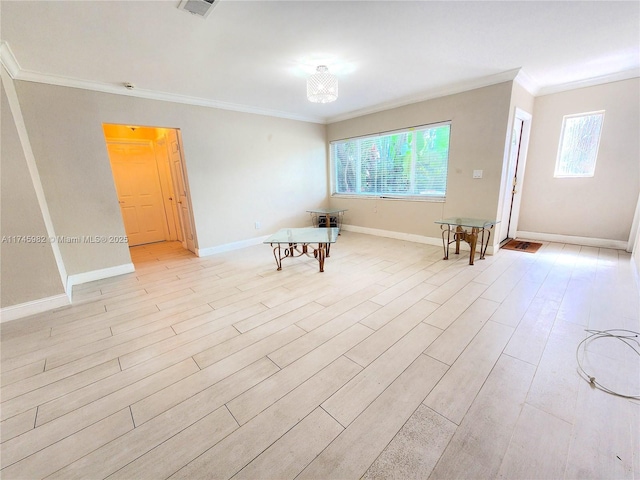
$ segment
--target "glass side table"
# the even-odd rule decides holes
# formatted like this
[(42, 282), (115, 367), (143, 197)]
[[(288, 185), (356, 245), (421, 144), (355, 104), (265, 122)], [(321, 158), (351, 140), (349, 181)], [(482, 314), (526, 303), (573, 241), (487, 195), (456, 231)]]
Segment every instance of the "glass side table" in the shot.
[(332, 209), (319, 208), (315, 209), (310, 209), (306, 211), (312, 215), (312, 225), (315, 227), (325, 228), (326, 227), (336, 228), (340, 229), (342, 225), (342, 220), (347, 209), (334, 208)]
[(491, 235), (491, 230), (500, 221), (494, 220), (463, 217), (453, 217), (435, 221), (435, 223), (440, 225), (442, 232), (444, 255), (444, 259), (447, 260), (449, 256), (449, 244), (456, 242), (456, 247), (455, 254), (459, 254), (460, 241), (464, 241), (469, 244), (471, 250), (469, 264), (473, 266), (478, 239), (480, 236), (480, 259), (484, 259)]

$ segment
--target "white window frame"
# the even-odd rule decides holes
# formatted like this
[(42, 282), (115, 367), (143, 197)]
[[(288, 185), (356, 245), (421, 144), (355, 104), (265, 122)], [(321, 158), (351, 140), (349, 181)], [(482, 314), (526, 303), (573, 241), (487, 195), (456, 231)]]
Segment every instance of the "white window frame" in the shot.
[[(437, 123), (421, 125), (413, 127), (350, 138), (331, 141), (329, 146), (330, 154), (330, 177), (331, 193), (332, 197), (345, 198), (378, 198), (394, 200), (437, 202), (444, 202), (446, 199), (446, 194), (451, 145), (451, 120)], [(449, 126), (449, 149), (447, 152), (447, 173), (445, 178), (444, 187), (445, 191), (443, 195), (423, 194), (408, 194), (410, 195), (387, 193), (382, 194), (360, 193), (361, 187), (361, 174), (356, 174), (356, 192), (352, 193), (340, 193), (336, 192), (337, 188), (336, 181), (336, 166), (334, 156), (335, 152), (334, 145), (341, 142), (357, 140), (364, 140), (391, 135), (400, 134), (434, 128), (442, 126)], [(411, 178), (412, 184), (415, 180), (415, 167), (416, 163), (414, 159), (411, 165)], [(357, 166), (356, 171), (360, 171), (360, 155), (358, 155)], [(415, 134), (412, 142), (415, 144)]]
[[(595, 176), (595, 171), (604, 122), (605, 110), (598, 110), (600, 111), (595, 111), (576, 114), (566, 115), (563, 118), (561, 131), (557, 154), (554, 172), (554, 178), (587, 178)], [(600, 129), (597, 140), (590, 167), (590, 171), (586, 173), (575, 173), (569, 172), (562, 168), (563, 147), (565, 147), (565, 134), (567, 122), (568, 120), (582, 117), (588, 117), (591, 116), (600, 116)]]

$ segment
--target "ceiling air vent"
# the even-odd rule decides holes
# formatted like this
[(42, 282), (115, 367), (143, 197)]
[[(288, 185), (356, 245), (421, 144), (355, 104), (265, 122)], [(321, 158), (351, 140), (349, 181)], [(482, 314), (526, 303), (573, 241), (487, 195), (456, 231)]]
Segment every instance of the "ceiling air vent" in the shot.
[(206, 18), (217, 4), (218, 4), (220, 0), (182, 0), (178, 6), (179, 9), (190, 13), (194, 15), (200, 16)]

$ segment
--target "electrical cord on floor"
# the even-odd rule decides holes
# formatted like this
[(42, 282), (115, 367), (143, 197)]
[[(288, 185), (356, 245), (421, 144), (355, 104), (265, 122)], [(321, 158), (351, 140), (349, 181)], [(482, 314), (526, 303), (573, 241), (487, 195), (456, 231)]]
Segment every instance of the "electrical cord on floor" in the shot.
[(604, 386), (596, 380), (596, 378), (585, 371), (580, 361), (579, 354), (580, 348), (589, 340), (600, 338), (614, 338), (622, 342), (634, 351), (640, 357), (640, 343), (638, 342), (639, 332), (624, 329), (594, 330), (585, 329), (590, 335), (580, 342), (576, 349), (576, 359), (579, 371), (589, 383), (603, 391), (620, 397), (634, 399), (640, 399), (640, 394), (633, 395), (623, 394), (612, 390)]

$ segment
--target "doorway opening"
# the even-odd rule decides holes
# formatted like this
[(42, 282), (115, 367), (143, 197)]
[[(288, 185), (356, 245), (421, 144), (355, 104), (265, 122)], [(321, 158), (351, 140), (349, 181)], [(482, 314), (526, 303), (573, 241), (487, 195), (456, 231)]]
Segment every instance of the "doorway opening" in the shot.
[(195, 253), (196, 249), (196, 240), (184, 160), (180, 130), (172, 128), (103, 124), (104, 135), (125, 230), (130, 247), (160, 242), (179, 241), (183, 248)]

